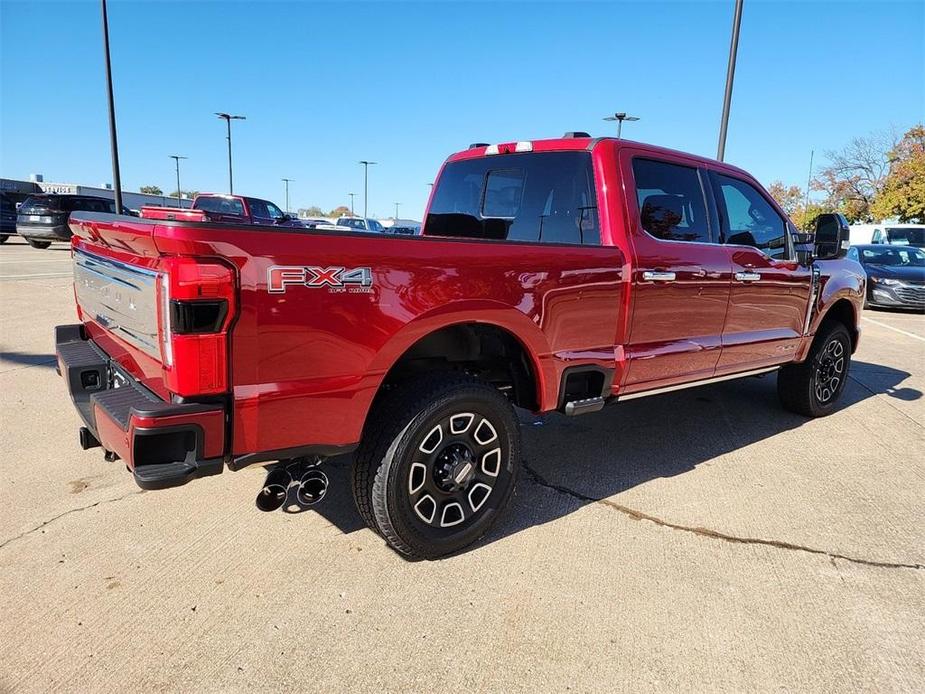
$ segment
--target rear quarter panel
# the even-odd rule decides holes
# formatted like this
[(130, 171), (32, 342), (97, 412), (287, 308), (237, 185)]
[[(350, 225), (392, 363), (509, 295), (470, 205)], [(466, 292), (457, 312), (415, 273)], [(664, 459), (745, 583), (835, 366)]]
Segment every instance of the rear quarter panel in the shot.
[[(589, 364), (614, 367), (614, 333), (623, 294), (623, 254), (618, 248), (562, 246), (417, 237), (224, 227), (219, 235), (205, 227), (159, 225), (155, 236), (160, 252), (223, 258), (237, 266), (240, 280), (240, 312), (232, 334), (232, 379), (234, 391), (234, 455), (314, 444), (344, 445), (358, 442), (371, 401), (390, 367), (417, 339), (444, 326), (465, 322), (489, 323), (509, 331), (526, 347), (538, 379), (538, 399), (543, 410), (555, 408), (560, 374), (570, 365)], [(373, 282), (367, 291), (347, 291), (328, 286), (289, 285), (283, 293), (269, 293), (266, 286), (270, 267), (369, 268)]]

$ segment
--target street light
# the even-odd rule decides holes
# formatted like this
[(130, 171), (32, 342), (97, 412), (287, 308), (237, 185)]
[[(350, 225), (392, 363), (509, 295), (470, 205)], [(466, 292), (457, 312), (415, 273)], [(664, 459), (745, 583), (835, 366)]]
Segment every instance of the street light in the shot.
[(358, 162), (364, 166), (364, 219), (368, 217), (368, 167), (371, 165), (375, 165), (379, 162), (364, 160)]
[(727, 73), (722, 116), (717, 155), (718, 161), (723, 161), (724, 155), (734, 77), (736, 62), (737, 50), (743, 5), (743, 0), (736, 0), (734, 15), (729, 57), (727, 67)]
[(114, 199), (117, 214), (121, 214), (123, 209), (120, 170), (119, 164), (113, 87), (110, 54), (109, 39), (108, 13), (106, 0), (101, 0), (102, 28), (107, 86), (112, 165), (113, 173)]
[(182, 207), (180, 180), (179, 160), (183, 159), (187, 159), (189, 157), (178, 155), (169, 155), (169, 158), (175, 159), (176, 173), (177, 193), (178, 203), (178, 207)]
[(614, 121), (618, 122), (617, 139), (620, 139), (622, 135), (622, 126), (624, 121), (637, 121), (641, 119), (638, 117), (628, 115), (624, 112), (620, 112), (604, 118), (603, 120), (612, 122)]
[(216, 112), (215, 114), (218, 118), (226, 121), (227, 129), (228, 155), (229, 183), (229, 194), (233, 194), (232, 156), (231, 127), (231, 120), (245, 120), (246, 116), (237, 115), (233, 115), (226, 113)]
[(351, 216), (354, 216), (354, 200), (356, 193), (352, 192), (351, 191), (348, 195), (350, 199), (350, 208)]
[(289, 206), (289, 183), (295, 179), (283, 178), (281, 179), (285, 185), (285, 198), (286, 212), (288, 215), (290, 211)]
[(397, 222), (399, 215), (399, 207), (401, 204), (400, 202), (396, 202), (394, 203), (395, 207), (395, 216), (394, 218)]

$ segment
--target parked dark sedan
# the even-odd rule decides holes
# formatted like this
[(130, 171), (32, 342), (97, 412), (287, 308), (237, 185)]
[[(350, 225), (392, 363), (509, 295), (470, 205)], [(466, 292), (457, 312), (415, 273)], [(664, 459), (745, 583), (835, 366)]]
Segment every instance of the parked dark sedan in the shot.
[(882, 307), (909, 308), (921, 311), (925, 310), (925, 251), (914, 246), (860, 245), (849, 248), (848, 257), (861, 263), (867, 274), (868, 279), (865, 305)]
[(4, 195), (0, 195), (0, 244), (5, 243), (9, 236), (16, 234), (16, 223), (17, 217), (15, 205), (12, 199)]
[(68, 225), (69, 214), (75, 210), (109, 213), (115, 213), (116, 209), (114, 201), (110, 199), (96, 196), (43, 194), (30, 196), (20, 206), (16, 222), (16, 232), (25, 239), (33, 248), (47, 249), (53, 241), (69, 241), (72, 235)]

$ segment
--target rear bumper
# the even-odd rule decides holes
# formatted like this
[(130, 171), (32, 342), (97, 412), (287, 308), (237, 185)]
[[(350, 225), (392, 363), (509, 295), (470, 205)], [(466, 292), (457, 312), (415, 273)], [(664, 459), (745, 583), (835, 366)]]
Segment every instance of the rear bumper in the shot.
[(81, 432), (81, 445), (87, 449), (97, 444), (125, 461), (137, 484), (144, 489), (158, 489), (179, 486), (199, 477), (221, 473), (224, 467), (225, 429), (225, 407), (220, 404), (174, 403), (160, 399), (122, 370), (94, 341), (87, 339), (82, 325), (56, 326), (55, 335), (58, 373), (64, 378), (72, 401), (85, 425), (86, 431)]
[(69, 241), (72, 235), (72, 233), (67, 223), (55, 225), (33, 224), (17, 222), (16, 227), (16, 231), (20, 236), (37, 240), (60, 241)]

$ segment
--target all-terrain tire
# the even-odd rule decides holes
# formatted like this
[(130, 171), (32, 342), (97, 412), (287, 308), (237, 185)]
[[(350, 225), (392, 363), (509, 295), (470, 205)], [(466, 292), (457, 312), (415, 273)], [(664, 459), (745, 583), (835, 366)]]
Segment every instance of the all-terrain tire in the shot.
[(807, 417), (820, 417), (833, 413), (846, 385), (850, 366), (852, 342), (847, 329), (842, 323), (830, 321), (823, 323), (813, 342), (807, 359), (803, 363), (784, 366), (779, 370), (777, 385), (779, 398), (784, 408)]
[(451, 554), (478, 540), (502, 514), (514, 489), (520, 464), (520, 430), (513, 408), (505, 396), (483, 380), (461, 373), (447, 372), (424, 375), (398, 388), (375, 404), (353, 465), (353, 494), (359, 512), (367, 524), (379, 533), (391, 547), (408, 559), (432, 559)]
[(27, 239), (28, 244), (32, 247), (38, 249), (46, 249), (50, 247), (51, 243), (50, 241), (43, 241), (32, 239)]

